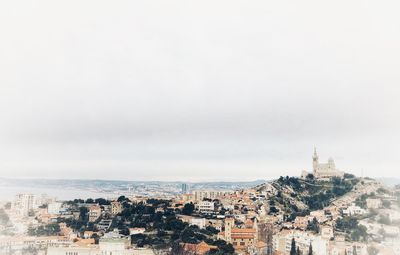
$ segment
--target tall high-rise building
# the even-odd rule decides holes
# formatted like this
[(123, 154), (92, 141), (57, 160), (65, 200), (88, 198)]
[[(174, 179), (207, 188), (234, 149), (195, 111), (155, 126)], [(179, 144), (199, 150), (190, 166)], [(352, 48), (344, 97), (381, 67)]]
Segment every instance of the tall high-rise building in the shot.
[(188, 193), (189, 189), (189, 185), (185, 183), (182, 183), (181, 188), (181, 193), (184, 194)]
[(20, 215), (24, 216), (28, 216), (30, 211), (37, 208), (37, 196), (33, 194), (25, 193), (27, 194), (17, 194), (14, 201), (12, 205), (14, 210)]

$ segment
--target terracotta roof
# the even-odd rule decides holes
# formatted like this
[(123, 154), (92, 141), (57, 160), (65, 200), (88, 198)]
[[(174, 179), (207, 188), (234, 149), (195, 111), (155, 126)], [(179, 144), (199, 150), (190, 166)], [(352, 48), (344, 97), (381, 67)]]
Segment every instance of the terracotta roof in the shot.
[(74, 244), (81, 246), (86, 246), (90, 245), (95, 244), (95, 239), (93, 238), (86, 239), (82, 239), (78, 238), (76, 242)]
[(194, 254), (199, 255), (203, 255), (205, 254), (212, 249), (217, 249), (217, 246), (208, 245), (208, 244), (203, 241), (204, 242), (198, 243), (200, 244), (196, 244), (184, 243), (183, 245), (184, 249), (188, 251), (194, 252)]
[(267, 246), (267, 244), (265, 242), (259, 241), (256, 245), (257, 248), (263, 248)]
[(239, 229), (241, 228), (233, 228), (231, 231), (231, 233), (256, 233), (256, 230), (251, 228)]
[(232, 234), (231, 237), (233, 239), (254, 239), (254, 235), (250, 234), (252, 235), (246, 234)]

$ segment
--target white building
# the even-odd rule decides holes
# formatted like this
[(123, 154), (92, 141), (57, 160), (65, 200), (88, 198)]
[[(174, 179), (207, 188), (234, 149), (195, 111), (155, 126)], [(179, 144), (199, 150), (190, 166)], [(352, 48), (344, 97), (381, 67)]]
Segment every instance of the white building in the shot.
[(320, 234), (323, 239), (329, 240), (334, 237), (334, 231), (332, 226), (321, 226), (320, 229)]
[(62, 236), (42, 236), (38, 237), (32, 236), (4, 236), (0, 238), (0, 254), (5, 255), (7, 254), (24, 255), (26, 254), (26, 249), (30, 248), (34, 248), (41, 249), (42, 251), (49, 247), (66, 247), (72, 244), (72, 241), (68, 237)]
[(100, 239), (98, 245), (81, 246), (73, 244), (67, 247), (50, 247), (47, 251), (47, 255), (140, 255), (155, 255), (150, 249), (135, 249), (131, 247), (130, 242), (130, 238), (119, 234), (117, 229), (112, 232), (106, 233)]
[(60, 202), (56, 202), (48, 204), (47, 211), (50, 214), (60, 214), (61, 209), (62, 205), (62, 203)]
[(200, 201), (202, 202), (199, 202), (198, 206), (198, 210), (201, 212), (213, 212), (215, 210), (215, 206), (214, 202), (204, 201)]
[[(315, 178), (322, 179), (328, 179), (333, 177), (337, 177), (341, 178), (344, 176), (344, 172), (337, 170), (333, 159), (329, 158), (327, 163), (321, 163), (319, 162), (319, 158), (317, 154), (315, 147), (314, 149), (314, 154), (312, 158), (313, 160), (313, 170), (312, 174), (313, 174)], [(302, 174), (302, 178), (306, 177), (308, 173), (304, 171)]]
[(197, 226), (201, 229), (206, 227), (206, 222), (205, 218), (192, 218), (190, 219), (190, 223), (191, 225), (195, 225)]
[(89, 218), (89, 222), (93, 222), (97, 220), (101, 215), (101, 207), (98, 205), (93, 205), (89, 207), (89, 213), (88, 211)]
[(194, 197), (194, 200), (197, 201), (201, 201), (206, 198), (206, 199), (210, 199), (212, 200), (217, 199), (225, 195), (227, 195), (233, 193), (232, 191), (211, 190), (198, 190), (192, 192)]
[(130, 246), (130, 237), (128, 236), (124, 236), (119, 234), (118, 229), (115, 229), (113, 232), (105, 233), (103, 237), (100, 238), (99, 243), (99, 249), (104, 252), (104, 255), (108, 255), (117, 254), (122, 251), (127, 250)]
[(28, 216), (30, 211), (38, 208), (36, 200), (37, 200), (37, 196), (33, 194), (26, 193), (24, 194), (17, 194), (13, 203), (12, 204), (12, 209), (19, 215), (24, 216)]
[(145, 232), (145, 228), (129, 228), (129, 233), (130, 235), (143, 234)]
[(340, 237), (337, 241), (335, 236), (335, 240), (330, 242), (329, 245), (329, 254), (332, 255), (341, 255), (345, 254), (350, 255), (368, 255), (367, 248), (366, 244), (355, 242), (346, 242), (344, 238), (345, 237)]
[(328, 240), (324, 239), (320, 236), (317, 236), (304, 231), (290, 230), (292, 231), (283, 231), (273, 236), (273, 251), (280, 252), (285, 255), (290, 253), (292, 239), (295, 239), (296, 246), (298, 247), (303, 254), (307, 254), (311, 244), (314, 254), (323, 255), (328, 255)]
[(400, 222), (400, 212), (396, 210), (390, 209), (382, 209), (381, 211), (380, 209), (380, 214), (385, 216), (389, 218), (390, 222)]
[(377, 209), (381, 207), (382, 205), (382, 201), (381, 199), (367, 198), (366, 200), (366, 204), (367, 208), (372, 209)]
[(342, 211), (344, 215), (351, 216), (358, 215), (362, 215), (367, 213), (368, 212), (364, 209), (360, 207), (355, 205), (356, 204), (353, 204), (351, 205)]

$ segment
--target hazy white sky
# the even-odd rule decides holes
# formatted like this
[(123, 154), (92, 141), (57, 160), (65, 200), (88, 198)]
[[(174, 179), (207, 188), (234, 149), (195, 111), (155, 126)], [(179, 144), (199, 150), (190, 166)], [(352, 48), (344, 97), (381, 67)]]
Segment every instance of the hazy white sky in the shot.
[(1, 1), (0, 6), (0, 177), (91, 178), (139, 180), (243, 180), (271, 178), (281, 175), (298, 175), (303, 168), (310, 170), (313, 145), (318, 147), (322, 161), (332, 156), (341, 170), (373, 176), (399, 176), (400, 108), (400, 4), (399, 0), (377, 1), (357, 0), (317, 1), (186, 1), (55, 1)]

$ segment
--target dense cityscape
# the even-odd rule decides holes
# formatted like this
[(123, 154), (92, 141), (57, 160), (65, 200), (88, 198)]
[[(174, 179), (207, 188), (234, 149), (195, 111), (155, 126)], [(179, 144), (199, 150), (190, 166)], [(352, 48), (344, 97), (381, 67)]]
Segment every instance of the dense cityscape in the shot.
[(371, 178), (358, 176), (337, 169), (334, 160), (330, 158), (326, 163), (321, 163), (316, 149), (312, 157), (312, 171), (299, 171), (299, 177), (282, 176), (275, 180), (263, 182), (234, 184), (230, 183), (204, 184), (176, 183), (165, 185), (146, 183), (139, 184), (115, 183), (113, 187), (102, 187), (101, 192), (109, 192), (107, 197), (80, 198), (60, 200), (50, 194), (20, 193), (11, 201), (3, 201), (0, 206), (0, 254), (9, 255), (106, 255), (166, 254), (209, 255), (213, 254), (280, 255), (400, 255), (400, 185), (391, 187)]
[(313, 0), (246, 1), (242, 0), (163, 0), (147, 1), (67, 0), (11, 1), (0, 1), (0, 255), (400, 255), (400, 161), (398, 145), (400, 141), (400, 1), (342, 0), (329, 1)]

